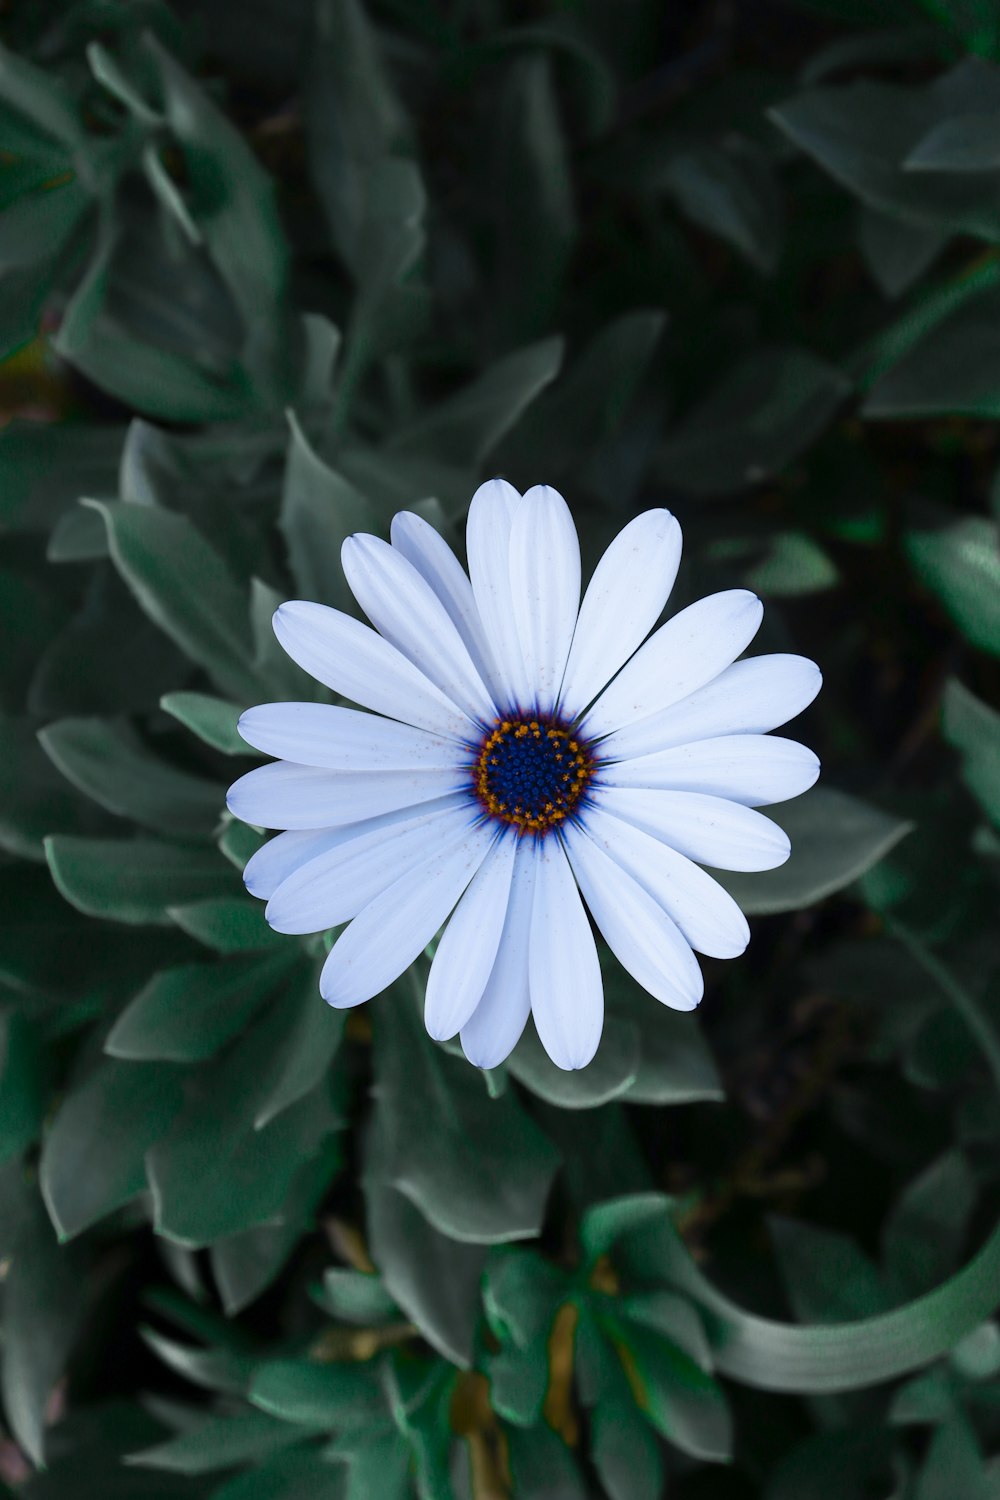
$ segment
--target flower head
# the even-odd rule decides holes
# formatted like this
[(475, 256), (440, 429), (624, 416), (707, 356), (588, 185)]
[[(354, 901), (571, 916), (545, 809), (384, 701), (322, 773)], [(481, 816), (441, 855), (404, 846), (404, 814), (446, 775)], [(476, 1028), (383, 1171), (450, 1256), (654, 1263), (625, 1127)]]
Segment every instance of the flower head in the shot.
[(514, 1047), (531, 1013), (546, 1051), (563, 1069), (584, 1067), (597, 1050), (603, 1023), (603, 989), (591, 918), (622, 965), (658, 1000), (683, 1011), (698, 1005), (704, 984), (693, 950), (723, 959), (741, 953), (750, 939), (746, 919), (730, 895), (702, 867), (756, 871), (780, 865), (790, 853), (786, 833), (753, 808), (796, 796), (814, 783), (820, 767), (811, 750), (767, 733), (802, 710), (820, 689), (820, 670), (799, 655), (772, 655), (737, 661), (761, 624), (762, 604), (745, 589), (717, 593), (687, 607), (653, 632), (674, 583), (681, 555), (681, 530), (669, 511), (649, 510), (627, 525), (605, 552), (581, 601), (580, 547), (569, 509), (555, 489), (538, 485), (522, 495), (499, 478), (482, 485), (471, 502), (467, 536), (469, 575), (438, 533), (414, 513), (396, 515), (389, 544), (367, 534), (349, 537), (342, 552), (347, 581), (374, 629), (322, 603), (292, 602), (278, 608), (273, 626), (287, 653), (314, 678), (366, 710), (312, 703), (265, 704), (243, 714), (239, 730), (248, 744), (279, 759), (240, 778), (229, 790), (230, 811), (253, 825), (284, 830), (249, 860), (244, 879), (277, 931), (307, 934), (346, 924), (325, 959), (320, 990), (330, 1005), (347, 1008), (374, 997), (402, 973), (443, 927), (426, 984), (425, 1023), (435, 1039), (460, 1035), (467, 1056), (480, 1067), (496, 1066)]

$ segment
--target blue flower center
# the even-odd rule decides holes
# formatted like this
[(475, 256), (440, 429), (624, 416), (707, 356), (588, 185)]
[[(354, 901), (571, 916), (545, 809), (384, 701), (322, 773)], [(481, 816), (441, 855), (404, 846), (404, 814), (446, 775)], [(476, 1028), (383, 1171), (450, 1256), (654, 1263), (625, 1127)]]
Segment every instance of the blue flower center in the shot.
[(489, 816), (515, 827), (521, 832), (545, 833), (572, 815), (592, 775), (595, 761), (588, 744), (576, 735), (571, 727), (555, 719), (536, 718), (500, 719), (484, 739), (475, 763), (474, 778), (476, 794)]

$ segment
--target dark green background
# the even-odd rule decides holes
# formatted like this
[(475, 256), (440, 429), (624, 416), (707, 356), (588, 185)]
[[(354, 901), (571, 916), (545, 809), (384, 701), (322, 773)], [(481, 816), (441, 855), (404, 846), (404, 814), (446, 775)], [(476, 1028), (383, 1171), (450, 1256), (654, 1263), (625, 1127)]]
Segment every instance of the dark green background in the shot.
[[(1000, 11), (983, 0), (831, 0), (669, 4), (662, 0), (218, 0), (169, 8), (155, 0), (9, 1), (0, 15), (0, 1059), (0, 1491), (35, 1500), (582, 1500), (990, 1500), (1000, 1489), (1000, 1291), (998, 891), (1000, 868), (1000, 451)], [(351, 607), (338, 559), (342, 537), (414, 506), (456, 542), (474, 486), (493, 473), (563, 489), (578, 519), (587, 563), (639, 509), (668, 505), (686, 534), (677, 603), (732, 584), (755, 587), (768, 607), (756, 649), (804, 651), (823, 666), (825, 691), (793, 730), (823, 757), (821, 786), (778, 812), (795, 850), (781, 871), (731, 879), (755, 934), (743, 960), (710, 963), (699, 1016), (670, 1014), (607, 963), (608, 1021), (598, 1060), (581, 1074), (559, 1074), (531, 1036), (488, 1078), (422, 1032), (423, 964), (346, 1023), (316, 993), (324, 943), (272, 935), (238, 875), (259, 838), (224, 812), (224, 787), (253, 762), (234, 725), (246, 705), (319, 691), (277, 649), (268, 622), (277, 602), (296, 595)]]

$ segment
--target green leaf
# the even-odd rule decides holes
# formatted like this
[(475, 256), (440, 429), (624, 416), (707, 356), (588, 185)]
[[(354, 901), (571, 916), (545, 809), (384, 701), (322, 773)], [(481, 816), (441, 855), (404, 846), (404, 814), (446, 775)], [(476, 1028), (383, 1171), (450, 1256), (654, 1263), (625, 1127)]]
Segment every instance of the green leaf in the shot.
[(68, 787), (66, 782), (39, 747), (35, 723), (28, 718), (0, 715), (0, 847), (22, 858), (45, 862), (43, 839), (50, 833), (99, 833), (107, 830), (110, 821)]
[(276, 988), (297, 957), (291, 944), (282, 952), (263, 958), (251, 956), (209, 964), (187, 964), (155, 974), (120, 1014), (105, 1042), (105, 1051), (111, 1056), (131, 1060), (159, 1060), (177, 1062), (199, 1062), (215, 1054), (226, 1042), (239, 1033), (267, 996)]
[(259, 1411), (247, 1410), (224, 1416), (212, 1417), (166, 1441), (126, 1455), (125, 1462), (132, 1466), (191, 1475), (210, 1473), (258, 1461), (303, 1440), (303, 1434)]
[(16, 1442), (37, 1466), (44, 1462), (46, 1409), (55, 1383), (62, 1376), (84, 1311), (80, 1277), (81, 1263), (72, 1251), (60, 1248), (41, 1203), (37, 1198), (31, 1211), (23, 1219), (13, 1250), (12, 1261), (4, 1285), (4, 1337), (0, 1352), (0, 1392), (10, 1429)]
[(850, 391), (849, 380), (832, 365), (803, 349), (761, 349), (738, 363), (713, 391), (669, 432), (656, 461), (659, 478), (689, 494), (709, 497), (737, 491), (769, 479), (778, 474), (820, 435)]
[(668, 1223), (669, 1200), (659, 1193), (639, 1193), (606, 1200), (586, 1210), (582, 1219), (580, 1233), (581, 1244), (587, 1266), (592, 1267), (601, 1256), (611, 1253), (619, 1241), (651, 1226)]
[(416, 162), (386, 156), (375, 163), (367, 174), (364, 218), (357, 251), (361, 283), (347, 328), (344, 365), (338, 392), (336, 422), (342, 428), (358, 385), (372, 361), (408, 343), (422, 324), (427, 312), (427, 295), (413, 271), (425, 243), (426, 194)]
[(74, 149), (82, 142), (83, 130), (71, 97), (56, 77), (5, 48), (0, 48), (0, 100), (30, 120), (54, 140)]
[(771, 111), (771, 116), (790, 138), (841, 184), (875, 209), (921, 224), (996, 241), (1000, 236), (1000, 188), (994, 180), (907, 170), (907, 159), (923, 138), (950, 117), (1000, 108), (1000, 83), (994, 70), (975, 59), (968, 59), (930, 83), (909, 87), (865, 80), (807, 91)]
[(995, 823), (1000, 824), (1000, 715), (981, 701), (956, 679), (952, 678), (946, 683), (943, 700), (943, 731), (945, 740), (961, 754), (963, 779), (985, 812)]
[(857, 1422), (850, 1426), (839, 1426), (834, 1430), (812, 1434), (792, 1448), (771, 1473), (766, 1490), (766, 1500), (843, 1500), (848, 1494), (860, 1497), (869, 1493), (899, 1493), (890, 1489), (897, 1477), (893, 1438), (884, 1426)]
[(489, 142), (493, 165), (489, 189), (492, 202), (504, 204), (504, 212), (496, 217), (496, 325), (505, 339), (535, 336), (553, 324), (565, 273), (577, 234), (572, 172), (549, 57), (540, 50), (513, 58), (506, 68), (500, 95), (491, 113)]
[(305, 116), (310, 148), (309, 164), (330, 237), (346, 265), (359, 280), (366, 275), (362, 252), (369, 174), (375, 165), (403, 144), (407, 131), (406, 119), (380, 55), (379, 45), (372, 25), (358, 0), (320, 0), (316, 15), (316, 33), (310, 58), (305, 99)]
[(628, 1093), (637, 1080), (640, 1067), (640, 1041), (638, 1028), (629, 1020), (607, 1017), (598, 1053), (588, 1067), (577, 1071), (568, 1071), (556, 1067), (544, 1050), (533, 1026), (527, 1027), (508, 1062), (508, 1071), (533, 1093), (557, 1106), (568, 1109), (593, 1108)]
[(771, 275), (775, 270), (782, 250), (784, 207), (781, 191), (767, 153), (754, 142), (733, 132), (720, 143), (703, 141), (670, 155), (658, 180), (692, 222), (727, 241), (759, 272)]
[(387, 1290), (432, 1346), (453, 1363), (465, 1369), (472, 1364), (474, 1332), (480, 1309), (479, 1284), (487, 1252), (485, 1246), (458, 1242), (443, 1235), (429, 1223), (408, 1198), (388, 1184), (383, 1148), (380, 1139), (380, 1113), (374, 1121), (363, 1180), (370, 1251)]
[(844, 1234), (795, 1220), (773, 1217), (768, 1222), (792, 1308), (802, 1322), (836, 1323), (852, 1318), (862, 1318), (884, 1311), (889, 1299), (880, 1273), (852, 1238)]
[(261, 694), (261, 684), (252, 667), (252, 642), (248, 612), (248, 598), (243, 588), (234, 580), (219, 557), (185, 516), (150, 506), (120, 502), (88, 501), (105, 519), (114, 563), (148, 617), (171, 637), (184, 653), (215, 677), (221, 687), (239, 700), (255, 701)]
[(143, 46), (159, 77), (167, 123), (183, 154), (190, 212), (241, 313), (246, 337), (243, 359), (266, 399), (279, 400), (287, 391), (285, 295), (288, 272), (288, 249), (279, 217), (273, 184), (263, 171), (243, 137), (179, 63), (147, 31)]
[(254, 1375), (249, 1392), (250, 1401), (259, 1409), (298, 1427), (336, 1429), (370, 1426), (386, 1413), (382, 1386), (373, 1363), (347, 1362), (338, 1364), (285, 1360), (266, 1362)]
[(185, 1104), (169, 1131), (148, 1153), (147, 1165), (158, 1231), (186, 1245), (201, 1246), (279, 1218), (301, 1163), (323, 1151), (332, 1165), (340, 1161), (336, 1146), (326, 1140), (338, 1123), (327, 1087), (315, 1090), (260, 1129), (255, 1124), (269, 1092), (268, 1070), (287, 1027), (283, 1007), (277, 1003), (264, 1012), (223, 1055), (189, 1075)]
[(329, 1073), (343, 1037), (346, 1015), (325, 1003), (320, 995), (315, 971), (310, 967), (300, 969), (283, 1000), (284, 1028), (261, 1074), (259, 1100), (254, 1120), (255, 1129), (262, 1129), (318, 1086)]
[(552, 1497), (559, 1500), (586, 1500), (588, 1492), (571, 1451), (560, 1437), (543, 1422), (529, 1428), (511, 1428), (507, 1434), (510, 1466), (515, 1494), (526, 1497)]
[(596, 444), (615, 436), (641, 387), (642, 381), (664, 332), (667, 316), (658, 309), (641, 309), (613, 319), (596, 333), (576, 360), (536, 397), (520, 416), (503, 444), (501, 470), (544, 473), (551, 477), (579, 467)]
[(912, 1182), (894, 1207), (883, 1229), (883, 1252), (887, 1269), (895, 1278), (905, 1294), (911, 1296), (924, 1292), (951, 1274), (958, 1260), (976, 1198), (975, 1180), (963, 1154), (952, 1149), (939, 1157)]
[(0, 465), (5, 479), (0, 498), (0, 523), (5, 531), (49, 531), (63, 514), (76, 507), (79, 494), (110, 494), (116, 490), (118, 465), (126, 428), (120, 424), (96, 425), (76, 421), (46, 422), (13, 419), (0, 430)]
[(960, 415), (992, 419), (1000, 415), (1000, 399), (996, 396), (997, 371), (1000, 366), (1000, 343), (992, 329), (1000, 307), (1000, 290), (994, 285), (995, 269), (991, 264), (983, 270), (981, 291), (977, 282), (959, 282), (951, 297), (947, 288), (915, 318), (912, 314), (905, 320), (895, 352), (886, 335), (882, 338), (888, 355), (874, 371), (879, 375), (864, 403), (862, 414), (870, 419), (905, 420), (921, 416)]
[(296, 1175), (280, 1212), (280, 1222), (260, 1225), (214, 1242), (209, 1252), (213, 1275), (227, 1316), (232, 1317), (254, 1301), (272, 1284), (313, 1224), (316, 1209), (326, 1193), (338, 1163), (326, 1155), (321, 1155), (304, 1164)]
[(933, 1436), (922, 1468), (914, 1489), (914, 1500), (952, 1500), (957, 1494), (968, 1500), (989, 1500), (994, 1491), (987, 1481), (982, 1458), (973, 1428), (964, 1416), (957, 1416), (941, 1426)]
[(725, 1398), (718, 1384), (679, 1349), (640, 1323), (605, 1316), (603, 1323), (614, 1344), (630, 1384), (634, 1400), (656, 1429), (670, 1442), (692, 1457), (718, 1462), (730, 1459), (732, 1443), (731, 1419)]
[(1000, 112), (972, 112), (943, 120), (920, 139), (903, 164), (905, 170), (914, 172), (975, 173), (994, 171), (1000, 164)]
[(758, 562), (743, 571), (743, 581), (747, 587), (766, 597), (783, 597), (796, 598), (821, 592), (837, 584), (841, 575), (826, 550), (803, 532), (787, 531), (774, 534), (768, 540), (766, 555)]
[(0, 1164), (22, 1154), (38, 1137), (46, 1104), (47, 1064), (40, 1038), (34, 1026), (21, 1014), (0, 1015)]
[(896, 218), (864, 205), (861, 211), (858, 234), (860, 250), (873, 277), (885, 296), (895, 298), (909, 289), (929, 268), (941, 253), (947, 243), (948, 237), (945, 231)]
[(53, 880), (63, 897), (86, 915), (105, 917), (118, 922), (170, 925), (169, 908), (230, 892), (234, 879), (232, 871), (214, 850), (205, 851), (144, 838), (108, 841), (59, 836), (46, 838), (45, 849)]
[(563, 339), (554, 336), (518, 350), (494, 362), (469, 385), (450, 398), (437, 402), (431, 412), (393, 434), (389, 450), (403, 458), (423, 455), (459, 465), (479, 466), (536, 397), (556, 376), (562, 363)]
[(345, 1268), (335, 1267), (324, 1271), (322, 1297), (324, 1306), (334, 1317), (349, 1323), (367, 1326), (382, 1324), (398, 1315), (398, 1307), (377, 1275)]
[(606, 1027), (612, 1028), (627, 1021), (639, 1033), (638, 1066), (635, 1078), (623, 1096), (629, 1103), (680, 1104), (704, 1100), (722, 1100), (725, 1091), (695, 1014), (675, 1012), (655, 1001), (633, 981), (609, 955), (602, 954), (606, 1008)]
[(936, 595), (957, 627), (971, 644), (994, 655), (1000, 655), (1000, 552), (996, 524), (984, 518), (970, 516), (935, 531), (911, 531), (906, 538), (907, 555), (922, 582)]
[(441, 1233), (461, 1241), (488, 1244), (529, 1237), (538, 1232), (558, 1158), (554, 1148), (521, 1107), (511, 1090), (491, 1100), (477, 1071), (432, 1043), (422, 1026), (411, 994), (401, 987), (382, 1001), (374, 1036), (376, 1084), (383, 1141), (382, 1171), (385, 1181), (400, 1190)]
[[(688, 1293), (704, 1308), (717, 1369), (758, 1388), (816, 1393), (856, 1389), (908, 1373), (949, 1351), (996, 1309), (1000, 1279), (1000, 1229), (998, 1225), (975, 1257), (949, 1281), (904, 1306), (870, 1318), (824, 1327), (796, 1328), (749, 1314), (715, 1290), (690, 1259), (675, 1235), (663, 1241), (661, 1261), (672, 1284)], [(911, 932), (894, 923), (896, 933), (948, 997), (976, 1039), (989, 1065), (994, 1085), (1000, 1087), (1000, 1046), (992, 1026), (975, 999)], [(663, 1227), (667, 1226), (667, 1203), (664, 1199)]]
[(99, 718), (75, 718), (51, 724), (39, 732), (40, 743), (54, 765), (85, 794), (116, 815), (130, 818), (153, 831), (181, 837), (209, 837), (220, 820), (224, 790), (211, 782), (176, 769), (152, 754), (123, 726), (117, 727)]
[(792, 852), (786, 864), (775, 870), (751, 875), (713, 872), (749, 916), (801, 910), (850, 885), (886, 855), (914, 826), (890, 815), (857, 798), (830, 788), (819, 787), (783, 806), (768, 809), (769, 814), (791, 838)]
[(40, 1181), (45, 1202), (61, 1240), (70, 1239), (146, 1189), (145, 1152), (164, 1135), (181, 1104), (181, 1081), (176, 1069), (154, 1064), (137, 1064), (102, 1060), (91, 1075), (69, 1091), (44, 1142), (40, 1167)]
[(287, 544), (294, 579), (302, 597), (354, 612), (355, 605), (339, 560), (344, 539), (356, 531), (378, 532), (379, 525), (367, 498), (342, 475), (321, 460), (305, 436), (294, 413), (288, 413), (291, 430), (278, 523)]
[(201, 943), (224, 954), (287, 948), (287, 940), (268, 926), (260, 903), (244, 896), (227, 896), (170, 907), (169, 914), (180, 928)]
[(345, 1500), (342, 1469), (312, 1451), (283, 1454), (213, 1490), (212, 1500)]
[(697, 1311), (687, 1299), (661, 1289), (628, 1292), (617, 1300), (617, 1311), (631, 1322), (639, 1323), (661, 1335), (691, 1358), (700, 1369), (708, 1371), (712, 1368), (711, 1354), (702, 1322)]
[(118, 575), (110, 567), (92, 570), (81, 608), (43, 651), (31, 681), (30, 704), (33, 713), (49, 718), (100, 713), (116, 715), (135, 710), (153, 710), (166, 688), (189, 670), (173, 642), (142, 613)]
[(635, 1406), (629, 1399), (604, 1401), (594, 1408), (591, 1419), (590, 1444), (591, 1457), (610, 1500), (659, 1500), (664, 1491), (664, 1469), (658, 1445), (648, 1425), (639, 1419)]
[(236, 727), (239, 716), (243, 710), (239, 705), (204, 693), (179, 691), (166, 694), (160, 700), (160, 707), (187, 728), (203, 742), (228, 755), (252, 756), (256, 754), (239, 735)]

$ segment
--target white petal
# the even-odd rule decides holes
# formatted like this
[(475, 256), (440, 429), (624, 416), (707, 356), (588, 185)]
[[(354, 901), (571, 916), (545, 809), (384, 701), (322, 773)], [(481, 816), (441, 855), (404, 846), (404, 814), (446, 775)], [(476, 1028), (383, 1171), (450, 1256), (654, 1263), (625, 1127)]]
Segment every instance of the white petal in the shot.
[(503, 701), (507, 696), (487, 642), (470, 581), (457, 557), (443, 537), (420, 515), (403, 511), (393, 518), (390, 535), (392, 544), (416, 569), (434, 591), (453, 622), (472, 660), (495, 702)]
[(458, 844), (435, 852), (420, 866), (384, 890), (359, 913), (338, 938), (324, 963), (319, 988), (326, 1001), (337, 1008), (351, 1007), (373, 997), (394, 981), (422, 952), (449, 915), (497, 836), (494, 826), (484, 823), (471, 830)]
[(463, 741), (477, 733), (469, 718), (399, 651), (368, 626), (328, 606), (304, 601), (289, 601), (277, 609), (273, 623), (276, 636), (287, 654), (311, 676), (345, 697), (370, 709), (437, 734)]
[(542, 840), (537, 864), (529, 946), (529, 979), (532, 1013), (539, 1037), (548, 1055), (557, 1066), (566, 1070), (584, 1068), (597, 1052), (603, 1025), (603, 987), (595, 942), (578, 889), (561, 843), (554, 836)]
[(470, 576), (476, 604), (490, 649), (496, 662), (506, 700), (500, 707), (506, 711), (531, 707), (534, 686), (528, 680), (513, 610), (510, 573), (510, 545), (513, 516), (522, 501), (518, 492), (504, 480), (493, 479), (478, 487), (470, 504), (467, 527), (467, 550)]
[(566, 827), (564, 835), (571, 864), (586, 902), (609, 947), (627, 971), (655, 998), (675, 1009), (687, 1011), (696, 1007), (704, 992), (703, 976), (691, 948), (674, 922), (641, 885), (597, 845), (578, 824)]
[(472, 720), (493, 723), (498, 712), (459, 634), (441, 601), (415, 568), (394, 547), (374, 536), (360, 533), (348, 537), (343, 543), (341, 555), (343, 570), (354, 596), (376, 629)]
[(769, 819), (747, 807), (724, 798), (685, 791), (650, 790), (643, 788), (594, 788), (593, 804), (645, 831), (692, 860), (723, 870), (760, 871), (783, 865), (791, 853), (788, 834)]
[(650, 754), (670, 747), (717, 736), (741, 733), (764, 734), (793, 718), (813, 701), (823, 681), (817, 664), (801, 656), (778, 653), (736, 662), (700, 689), (662, 711), (612, 733), (601, 745), (602, 752), (615, 759)]
[(251, 895), (267, 900), (283, 881), (302, 865), (342, 843), (352, 836), (352, 830), (359, 825), (349, 824), (341, 827), (279, 833), (253, 854), (243, 870), (244, 883)]
[(644, 644), (599, 698), (583, 721), (582, 730), (588, 736), (604, 735), (666, 708), (714, 678), (744, 650), (758, 630), (764, 609), (758, 597), (746, 590), (728, 590), (699, 600), (670, 619)]
[(542, 713), (551, 712), (557, 700), (575, 628), (580, 604), (581, 567), (579, 541), (569, 508), (560, 493), (547, 485), (537, 485), (526, 491), (513, 517), (510, 542), (510, 569), (512, 604), (526, 670), (535, 695), (532, 706)]
[(402, 807), (419, 804), (464, 789), (469, 783), (468, 772), (444, 769), (405, 771), (338, 772), (281, 761), (254, 769), (232, 784), (227, 794), (227, 807), (237, 817), (258, 827), (285, 829), (319, 829), (362, 820)]
[(495, 1068), (510, 1054), (522, 1034), (530, 1012), (530, 996), (528, 970), (529, 940), (538, 845), (534, 839), (525, 837), (518, 840), (515, 856), (505, 922), (492, 971), (477, 1007), (461, 1031), (461, 1043), (468, 1061), (481, 1068)]
[(715, 880), (691, 861), (652, 836), (592, 805), (586, 809), (583, 820), (585, 830), (608, 854), (640, 883), (676, 923), (693, 948), (712, 957), (731, 958), (743, 952), (750, 936), (746, 919), (733, 899)]
[(795, 798), (815, 783), (821, 766), (815, 754), (802, 744), (781, 737), (761, 734), (722, 735), (602, 766), (601, 784), (620, 787), (644, 787), (707, 793), (750, 806), (760, 806)]
[(585, 593), (559, 698), (569, 718), (578, 716), (636, 650), (654, 626), (670, 595), (680, 563), (682, 542), (680, 525), (669, 511), (659, 509), (640, 514), (618, 534), (601, 558)]
[(424, 1020), (429, 1035), (436, 1040), (446, 1040), (454, 1036), (470, 1018), (482, 996), (493, 967), (505, 922), (514, 860), (519, 839), (511, 831), (496, 840), (458, 904), (438, 944), (426, 986)]
[(463, 796), (442, 800), (386, 820), (373, 820), (361, 826), (365, 830), (314, 856), (290, 874), (274, 891), (264, 913), (268, 922), (277, 931), (292, 934), (320, 932), (350, 920), (381, 891), (424, 862), (429, 854), (460, 842), (480, 816)]
[(468, 763), (468, 754), (455, 740), (432, 735), (408, 724), (357, 710), (315, 703), (278, 703), (255, 706), (242, 714), (237, 727), (244, 741), (263, 753), (306, 765), (342, 771), (404, 769), (451, 768)]

